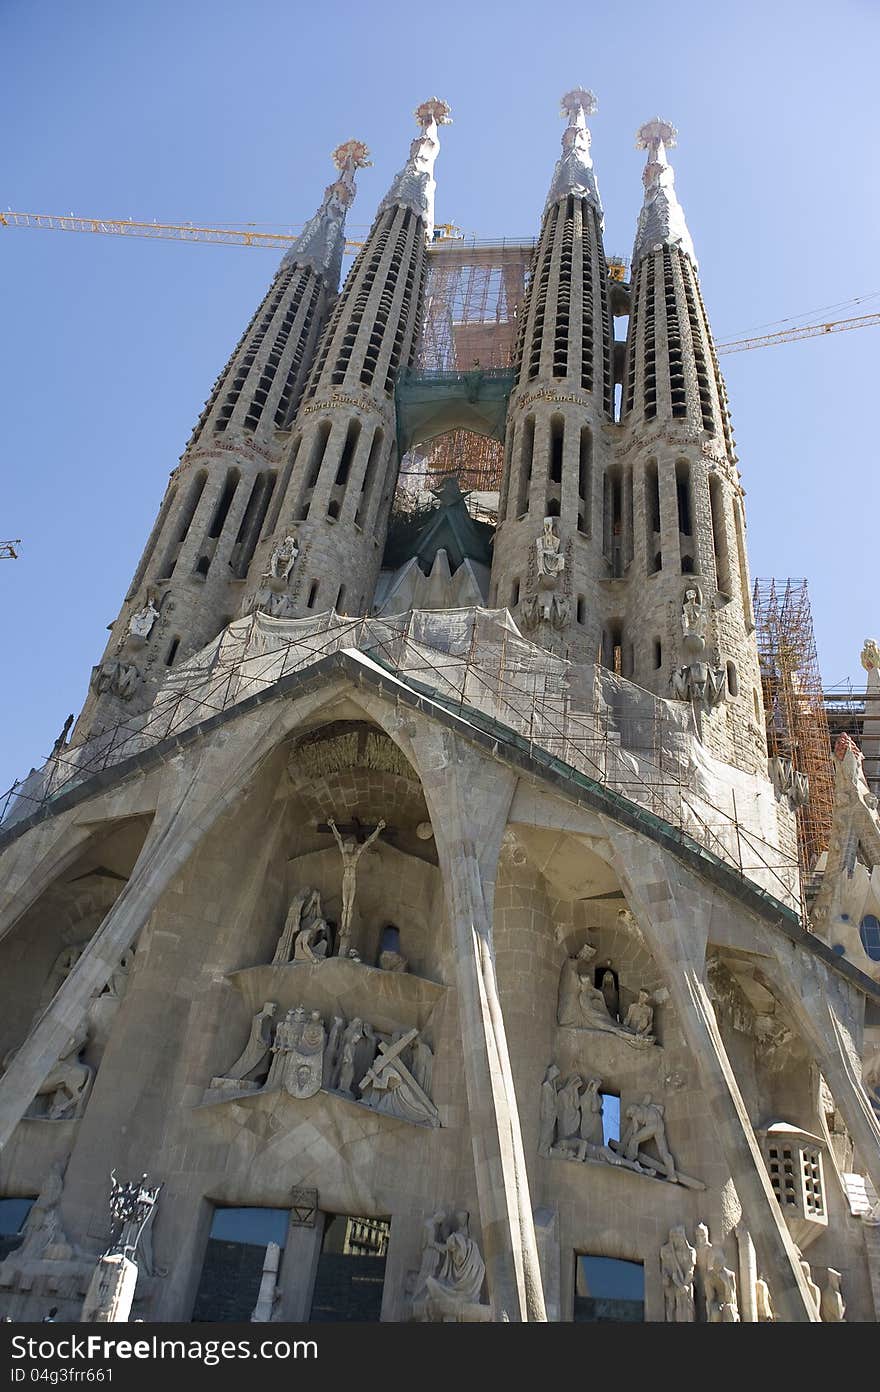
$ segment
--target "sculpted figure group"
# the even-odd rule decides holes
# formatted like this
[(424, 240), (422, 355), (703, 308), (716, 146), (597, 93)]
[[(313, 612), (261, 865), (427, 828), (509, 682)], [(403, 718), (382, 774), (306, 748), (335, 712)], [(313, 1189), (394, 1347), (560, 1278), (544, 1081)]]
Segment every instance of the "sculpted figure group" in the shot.
[(653, 1033), (654, 1012), (649, 991), (641, 990), (625, 1011), (623, 1021), (619, 1020), (619, 991), (611, 970), (603, 971), (600, 986), (594, 985), (592, 962), (598, 950), (591, 944), (585, 943), (574, 957), (566, 957), (561, 970), (557, 1015), (558, 1023), (572, 1028), (599, 1031), (617, 1036), (634, 1048), (648, 1047), (656, 1043)]
[[(597, 1076), (585, 1080), (576, 1072), (563, 1081), (556, 1063), (547, 1068), (541, 1091), (538, 1154), (570, 1160), (602, 1162), (698, 1190), (706, 1188), (703, 1184), (678, 1170), (666, 1140), (664, 1106), (653, 1101), (650, 1093), (625, 1109), (626, 1124), (619, 1140), (604, 1136), (602, 1082)], [(643, 1149), (650, 1144), (654, 1146), (657, 1156)]]
[(328, 1029), (319, 1011), (309, 1011), (302, 1005), (290, 1008), (276, 1024), (277, 1003), (269, 1001), (253, 1017), (246, 1047), (224, 1075), (213, 1078), (205, 1100), (212, 1102), (259, 1091), (283, 1090), (295, 1098), (307, 1099), (323, 1089), (362, 1103), (384, 1114), (421, 1125), (440, 1126), (439, 1114), (430, 1096), (434, 1053), (416, 1028), (387, 1035), (357, 1016), (347, 1022), (340, 1016), (333, 1017)]

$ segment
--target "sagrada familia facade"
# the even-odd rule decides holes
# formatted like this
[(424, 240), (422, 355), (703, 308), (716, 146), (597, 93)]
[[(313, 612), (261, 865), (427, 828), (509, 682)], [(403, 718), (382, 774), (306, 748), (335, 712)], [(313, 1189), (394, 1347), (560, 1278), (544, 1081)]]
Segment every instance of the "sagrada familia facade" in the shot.
[[(435, 97), (417, 108), (418, 133), (340, 290), (345, 218), (369, 151), (354, 139), (334, 151), (336, 177), (280, 267), (216, 384), (174, 473), (76, 722), (19, 788), (0, 829), (3, 1072), (0, 1096), (0, 1311), (17, 1319), (208, 1321), (875, 1321), (880, 1313), (880, 966), (850, 929), (876, 889), (880, 820), (857, 747), (844, 737), (833, 750), (836, 808), (825, 864), (807, 883), (797, 860), (797, 813), (810, 789), (768, 751), (735, 446), (696, 259), (668, 157), (676, 132), (660, 118), (641, 126), (645, 187), (628, 280), (609, 276), (588, 122), (596, 100), (581, 88), (562, 99), (566, 124), (517, 321), (514, 361), (502, 370), (418, 371), (434, 233), (434, 167), (449, 108)], [(395, 502), (401, 458), (455, 428), (495, 435), (505, 448), (501, 484), (480, 512), (450, 477), (403, 526)]]

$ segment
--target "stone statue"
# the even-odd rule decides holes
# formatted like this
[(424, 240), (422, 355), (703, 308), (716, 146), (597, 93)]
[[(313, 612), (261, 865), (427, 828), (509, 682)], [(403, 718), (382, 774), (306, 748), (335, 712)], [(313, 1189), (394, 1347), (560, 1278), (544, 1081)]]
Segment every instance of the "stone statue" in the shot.
[(813, 1279), (810, 1264), (805, 1260), (801, 1260), (800, 1265), (806, 1282), (809, 1288), (811, 1297), (817, 1314), (821, 1316), (821, 1292), (819, 1286)]
[(292, 535), (287, 535), (280, 541), (276, 545), (271, 553), (265, 578), (278, 580), (287, 583), (300, 552), (296, 537)]
[(287, 1057), (290, 1052), (295, 1048), (302, 1036), (306, 1020), (306, 1013), (302, 1005), (288, 1010), (277, 1026), (271, 1047), (272, 1061), (268, 1077), (265, 1085), (266, 1089), (280, 1088), (283, 1082)]
[(584, 969), (596, 955), (596, 948), (586, 942), (579, 950), (575, 957), (567, 957), (563, 965), (560, 978), (557, 1018), (559, 1024), (577, 1026), (581, 1023), (581, 1012), (579, 1002), (579, 995), (582, 982), (585, 978)]
[(650, 1035), (653, 1028), (653, 1018), (654, 1014), (650, 994), (643, 989), (638, 991), (638, 999), (628, 1007), (624, 1021), (625, 1027), (632, 1030), (634, 1034), (641, 1036)]
[(313, 1010), (287, 1051), (283, 1076), (283, 1087), (292, 1096), (299, 1099), (305, 1099), (315, 1095), (322, 1088), (324, 1053), (327, 1040), (325, 1027), (319, 1012)]
[[(413, 1307), (415, 1318), (426, 1321), (451, 1319), (464, 1320), (488, 1317), (488, 1307), (480, 1307), (479, 1300), (485, 1276), (485, 1266), (477, 1244), (469, 1233), (469, 1216), (467, 1212), (459, 1212), (453, 1218), (445, 1241), (439, 1236), (443, 1215), (435, 1215), (430, 1221), (434, 1236), (427, 1230)], [(486, 1314), (478, 1315), (473, 1307), (486, 1310)]]
[(595, 1077), (588, 1079), (580, 1103), (581, 1120), (579, 1133), (582, 1140), (592, 1147), (600, 1148), (604, 1146), (603, 1109), (603, 1100), (600, 1092), (601, 1079)]
[(130, 700), (142, 682), (142, 675), (135, 664), (119, 659), (109, 659), (93, 667), (89, 686), (96, 695), (108, 693), (124, 701)]
[(580, 1093), (584, 1082), (577, 1073), (570, 1077), (558, 1088), (556, 1097), (557, 1111), (557, 1143), (576, 1142), (581, 1141), (580, 1130), (581, 1126)]
[(704, 650), (706, 622), (702, 594), (700, 588), (696, 585), (687, 587), (682, 604), (681, 623), (684, 650), (691, 656), (696, 656)]
[(378, 965), (381, 970), (392, 972), (408, 972), (408, 959), (401, 954), (392, 950), (385, 949), (380, 952), (378, 961)]
[(154, 604), (152, 595), (148, 594), (146, 604), (142, 609), (131, 615), (128, 626), (128, 636), (142, 643), (147, 640), (159, 616), (159, 611)]
[(341, 836), (333, 819), (328, 817), (328, 823), (342, 857), (343, 866), (342, 883), (342, 909), (337, 948), (337, 955), (346, 956), (349, 948), (355, 905), (357, 868), (360, 858), (378, 838), (387, 823), (381, 819), (365, 842), (359, 843), (351, 836)]
[(619, 994), (613, 971), (605, 970), (602, 975), (600, 988), (607, 1011), (612, 1020), (616, 1021), (619, 1017)]
[(555, 1138), (557, 1118), (557, 1081), (560, 1075), (560, 1070), (554, 1063), (547, 1068), (541, 1087), (539, 1118), (539, 1138), (538, 1151), (540, 1155), (548, 1157)]
[(353, 1089), (357, 1050), (361, 1042), (366, 1037), (366, 1030), (370, 1028), (359, 1017), (355, 1017), (349, 1023), (342, 1036), (341, 1057), (340, 1069), (337, 1090), (345, 1095), (353, 1096)]
[(340, 1044), (345, 1026), (345, 1021), (341, 1016), (333, 1017), (328, 1035), (328, 1039), (324, 1054), (323, 1087), (329, 1090), (335, 1089), (338, 1073)]
[(846, 1308), (841, 1289), (841, 1273), (829, 1267), (827, 1271), (828, 1283), (821, 1293), (820, 1304), (820, 1314), (823, 1322), (844, 1322)]
[(675, 1164), (666, 1140), (663, 1106), (652, 1102), (651, 1094), (646, 1094), (641, 1103), (626, 1108), (627, 1126), (616, 1148), (628, 1160), (651, 1164), (652, 1157), (641, 1157), (639, 1153), (642, 1146), (653, 1139), (660, 1157), (660, 1163), (665, 1171), (667, 1179), (674, 1181), (676, 1177)]
[(762, 1278), (758, 1278), (755, 1283), (755, 1298), (756, 1314), (758, 1322), (773, 1322), (775, 1318), (772, 1309), (768, 1285)]
[(381, 939), (379, 955), (377, 964), (380, 969), (391, 972), (406, 972), (408, 968), (408, 959), (400, 952), (400, 932), (393, 924), (387, 924), (383, 931)]
[(694, 659), (689, 663), (673, 670), (671, 676), (671, 693), (673, 698), (691, 702), (707, 712), (725, 700), (727, 693), (727, 673), (725, 667), (713, 668), (704, 660)]
[(293, 962), (303, 962), (318, 963), (326, 958), (329, 946), (329, 931), (328, 926), (324, 920), (316, 921), (312, 920), (297, 933), (294, 941)]
[(35, 1099), (45, 1096), (50, 1097), (48, 1120), (64, 1120), (71, 1116), (76, 1117), (82, 1115), (94, 1076), (94, 1068), (80, 1060), (79, 1056), (86, 1046), (89, 1038), (88, 1025), (84, 1020), (70, 1038), (66, 1049), (36, 1090)]
[(411, 1060), (410, 1069), (413, 1076), (421, 1089), (430, 1096), (432, 1087), (433, 1065), (433, 1053), (430, 1047), (419, 1035), (413, 1042), (411, 1048)]
[(708, 1268), (704, 1278), (705, 1294), (708, 1323), (739, 1322), (739, 1316), (736, 1291), (736, 1278), (733, 1270), (725, 1266), (723, 1252), (719, 1249), (713, 1249)]
[(306, 888), (298, 893), (291, 902), (273, 958), (272, 965), (285, 965), (292, 959), (298, 961), (318, 961), (325, 957), (329, 949), (329, 928), (322, 916), (320, 896), (316, 889)]
[(260, 1011), (253, 1016), (249, 1038), (243, 1052), (223, 1076), (228, 1079), (239, 1080), (245, 1079), (249, 1074), (256, 1073), (264, 1064), (271, 1052), (275, 1013), (277, 1009), (277, 1003), (266, 1001)]
[(677, 1226), (670, 1230), (669, 1241), (660, 1248), (660, 1259), (665, 1305), (666, 1322), (693, 1322), (695, 1318), (694, 1279), (696, 1267), (696, 1249), (689, 1244), (684, 1226)]
[(377, 1111), (414, 1123), (439, 1126), (439, 1115), (436, 1108), (404, 1063), (401, 1056), (417, 1037), (418, 1032), (414, 1029), (407, 1032), (392, 1044), (380, 1043), (376, 1057), (359, 1084), (362, 1101)]
[(556, 529), (556, 519), (552, 517), (544, 517), (542, 532), (536, 541), (537, 563), (537, 575), (555, 578), (561, 575), (565, 567), (565, 558), (560, 548), (561, 544), (559, 535)]
[(67, 740), (69, 732), (74, 722), (74, 716), (71, 712), (68, 716), (59, 735), (53, 745), (50, 757), (58, 757), (67, 746)]
[(63, 1183), (67, 1160), (56, 1162), (52, 1165), (40, 1191), (29, 1212), (22, 1228), (23, 1242), (6, 1260), (18, 1264), (23, 1261), (56, 1259), (60, 1256), (69, 1258), (72, 1251), (61, 1226), (58, 1211), (63, 1191)]

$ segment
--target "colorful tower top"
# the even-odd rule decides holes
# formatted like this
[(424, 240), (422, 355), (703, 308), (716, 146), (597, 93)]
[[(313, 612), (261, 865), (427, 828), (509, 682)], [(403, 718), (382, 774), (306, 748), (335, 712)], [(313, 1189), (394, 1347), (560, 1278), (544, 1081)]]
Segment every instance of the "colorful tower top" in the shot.
[(354, 174), (357, 169), (370, 166), (369, 151), (364, 142), (350, 140), (338, 146), (331, 155), (340, 176), (326, 188), (322, 203), (283, 258), (282, 267), (297, 265), (309, 267), (335, 290), (338, 286), (345, 243), (344, 232), (345, 216), (355, 197), (356, 191)]
[(642, 256), (665, 245), (676, 246), (697, 266), (693, 244), (686, 222), (684, 212), (676, 196), (674, 185), (674, 172), (666, 157), (666, 150), (676, 145), (677, 130), (668, 122), (656, 116), (642, 125), (637, 132), (635, 148), (648, 150), (648, 158), (643, 175), (645, 194), (643, 206), (639, 216), (632, 260), (634, 267)]
[(545, 215), (551, 205), (571, 194), (588, 201), (595, 207), (600, 223), (600, 230), (604, 227), (603, 210), (596, 177), (590, 154), (591, 137), (586, 118), (597, 111), (598, 103), (594, 94), (585, 88), (574, 88), (561, 98), (560, 114), (569, 120), (562, 138), (562, 154), (556, 165), (544, 210)]
[(421, 129), (420, 135), (412, 142), (407, 162), (395, 177), (387, 194), (380, 204), (377, 215), (393, 205), (409, 208), (425, 221), (428, 241), (433, 238), (434, 224), (434, 200), (436, 185), (433, 175), (433, 169), (439, 150), (438, 126), (451, 124), (450, 106), (435, 96), (417, 106), (414, 114)]

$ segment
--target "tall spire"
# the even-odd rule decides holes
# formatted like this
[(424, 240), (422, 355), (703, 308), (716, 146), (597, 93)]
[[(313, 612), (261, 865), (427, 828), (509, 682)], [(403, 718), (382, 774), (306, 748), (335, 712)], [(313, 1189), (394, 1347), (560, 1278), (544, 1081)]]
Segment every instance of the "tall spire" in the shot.
[(309, 267), (335, 291), (338, 287), (344, 250), (344, 224), (347, 211), (354, 199), (356, 191), (354, 175), (356, 170), (370, 165), (368, 147), (360, 141), (350, 140), (336, 147), (331, 156), (340, 176), (325, 189), (323, 201), (316, 213), (307, 223), (282, 260), (282, 267), (297, 265)]
[(643, 255), (664, 245), (677, 246), (697, 266), (693, 244), (686, 222), (684, 212), (676, 196), (674, 185), (674, 172), (666, 157), (666, 150), (676, 145), (677, 130), (668, 122), (656, 117), (641, 126), (637, 132), (636, 148), (648, 150), (648, 159), (643, 175), (645, 194), (643, 206), (639, 216), (632, 261), (634, 266)]
[(421, 129), (420, 135), (412, 142), (408, 161), (395, 177), (388, 192), (378, 207), (379, 214), (390, 207), (399, 205), (410, 209), (425, 221), (427, 241), (432, 240), (434, 228), (434, 199), (436, 184), (433, 175), (434, 164), (439, 150), (438, 126), (451, 124), (450, 107), (438, 97), (432, 97), (417, 107), (414, 114)]
[(556, 165), (544, 210), (571, 193), (588, 201), (596, 208), (602, 230), (604, 226), (602, 205), (590, 153), (591, 137), (586, 118), (598, 110), (597, 99), (591, 91), (577, 87), (564, 95), (560, 104), (560, 114), (569, 120), (562, 138), (562, 154)]

